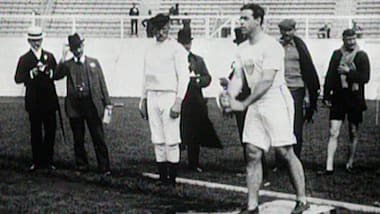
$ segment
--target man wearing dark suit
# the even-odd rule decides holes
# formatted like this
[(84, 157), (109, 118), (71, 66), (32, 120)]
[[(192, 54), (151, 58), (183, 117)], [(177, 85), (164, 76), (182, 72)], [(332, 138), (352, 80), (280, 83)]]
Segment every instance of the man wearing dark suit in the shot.
[[(53, 162), (54, 145), (56, 129), (56, 112), (58, 108), (58, 100), (54, 83), (52, 78), (53, 72), (56, 67), (56, 61), (53, 54), (42, 49), (41, 44), (42, 44), (43, 36), (42, 29), (39, 27), (32, 27), (28, 29), (28, 42), (31, 47), (29, 51), (19, 58), (15, 76), (15, 82), (24, 84), (26, 88), (25, 101), (25, 108), (29, 115), (30, 126), (31, 130), (31, 141), (33, 158), (33, 162), (29, 168), (30, 171), (34, 171), (39, 168), (43, 168), (47, 167), (51, 170), (55, 169)], [(44, 129), (44, 135), (42, 129)]]
[(207, 105), (203, 97), (202, 88), (208, 87), (211, 81), (211, 77), (208, 71), (205, 63), (202, 57), (196, 55), (191, 52), (192, 40), (191, 33), (189, 28), (183, 28), (178, 33), (178, 42), (182, 44), (188, 52), (188, 56), (190, 76), (190, 80), (185, 98), (182, 103), (181, 114), (181, 122), (180, 122), (182, 142), (187, 144), (188, 148), (188, 165), (190, 170), (201, 173), (203, 170), (199, 163), (199, 158), (200, 146), (215, 148), (222, 148), (221, 143), (208, 116)]
[[(138, 19), (131, 19), (131, 35), (138, 35)], [(132, 3), (132, 8), (130, 8), (129, 15), (130, 16), (139, 16), (139, 10), (136, 5), (136, 3)]]
[(111, 109), (111, 103), (102, 70), (98, 60), (84, 55), (84, 40), (78, 33), (68, 36), (70, 51), (73, 53), (74, 57), (67, 61), (63, 61), (67, 52), (66, 50), (63, 58), (59, 64), (54, 75), (54, 79), (60, 79), (67, 76), (67, 95), (65, 101), (65, 109), (69, 119), (74, 138), (74, 146), (77, 170), (80, 171), (87, 171), (89, 166), (86, 152), (84, 147), (85, 123), (86, 122), (93, 142), (98, 164), (98, 170), (106, 176), (111, 175), (108, 151), (104, 138), (104, 132), (102, 123), (102, 119), (105, 108)]
[(323, 103), (330, 108), (330, 133), (327, 150), (327, 154), (326, 169), (317, 173), (320, 175), (331, 175), (334, 171), (334, 157), (337, 147), (338, 139), (341, 126), (346, 116), (348, 121), (350, 142), (349, 157), (346, 166), (346, 171), (352, 174), (354, 158), (358, 142), (358, 133), (359, 125), (363, 119), (362, 113), (367, 109), (365, 98), (365, 84), (370, 80), (370, 65), (368, 56), (365, 51), (360, 49), (356, 42), (356, 34), (354, 30), (350, 29), (345, 29), (342, 34), (343, 40), (343, 46), (332, 53), (324, 85)]

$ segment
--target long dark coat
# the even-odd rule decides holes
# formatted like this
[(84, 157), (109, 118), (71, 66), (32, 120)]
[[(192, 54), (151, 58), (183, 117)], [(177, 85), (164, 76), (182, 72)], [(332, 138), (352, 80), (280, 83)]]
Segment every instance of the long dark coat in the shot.
[(190, 65), (190, 70), (194, 72), (197, 75), (199, 75), (198, 82), (196, 77), (191, 77), (185, 98), (182, 104), (181, 115), (181, 134), (182, 142), (188, 144), (196, 143), (202, 146), (214, 148), (222, 148), (222, 145), (208, 116), (207, 104), (203, 96), (201, 89), (208, 86), (211, 81), (211, 77), (208, 72), (207, 68), (204, 61), (202, 57), (190, 53), (188, 57)]
[[(29, 71), (37, 66), (38, 60), (31, 50), (19, 58), (15, 76), (15, 83), (24, 83), (26, 88), (25, 97), (25, 107), (27, 112), (32, 113), (40, 113), (53, 112), (58, 109), (58, 100), (55, 85), (53, 80), (46, 74), (39, 73), (37, 76), (32, 79), (30, 75)], [(53, 55), (49, 52), (42, 50), (42, 56), (40, 60), (45, 66), (46, 64), (45, 71), (51, 70), (53, 71), (56, 67), (56, 61)]]
[[(354, 82), (359, 84), (359, 91), (350, 91), (349, 95), (352, 102), (353, 106), (347, 106), (350, 108), (354, 108), (363, 111), (367, 109), (367, 106), (365, 100), (365, 90), (364, 85), (369, 82), (370, 76), (370, 66), (369, 59), (367, 55), (364, 51), (358, 51), (353, 61), (356, 67), (356, 71), (351, 71), (347, 76), (349, 87), (347, 87), (351, 89)], [(333, 52), (332, 58), (331, 56), (328, 70), (326, 76), (324, 86), (324, 99), (329, 100), (333, 103), (339, 102), (341, 99), (340, 95), (341, 95), (343, 90), (340, 79), (337, 69), (340, 63), (342, 57), (342, 53), (339, 48)]]

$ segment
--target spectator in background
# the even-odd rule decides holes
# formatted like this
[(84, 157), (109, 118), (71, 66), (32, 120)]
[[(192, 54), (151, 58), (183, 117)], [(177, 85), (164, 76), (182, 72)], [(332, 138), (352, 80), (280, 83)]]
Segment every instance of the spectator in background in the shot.
[[(138, 33), (138, 19), (131, 19), (131, 35), (136, 35), (137, 37)], [(136, 7), (136, 3), (132, 3), (132, 8), (130, 8), (129, 15), (130, 16), (139, 16), (139, 10), (137, 6)]]
[(53, 79), (53, 72), (55, 69), (57, 64), (54, 55), (46, 50), (42, 49), (43, 33), (40, 27), (35, 26), (28, 29), (27, 38), (30, 45), (30, 50), (19, 58), (15, 75), (15, 83), (23, 83), (26, 88), (25, 101), (25, 108), (29, 115), (30, 129), (31, 134), (30, 139), (32, 150), (33, 163), (29, 167), (29, 171), (34, 171), (40, 168), (47, 168), (50, 170), (55, 170), (53, 163), (54, 146), (56, 130), (56, 112), (59, 104)]
[(84, 145), (85, 141), (85, 121), (89, 130), (94, 146), (98, 167), (98, 171), (104, 176), (111, 176), (108, 149), (105, 140), (104, 131), (102, 121), (105, 109), (110, 110), (112, 107), (102, 69), (97, 59), (89, 57), (84, 54), (84, 38), (77, 33), (68, 36), (68, 40), (70, 51), (74, 54), (71, 59), (65, 61), (68, 50), (64, 51), (63, 55), (54, 75), (54, 79), (60, 79), (66, 76), (66, 87), (67, 94), (65, 100), (65, 105), (66, 113), (69, 118), (70, 125), (73, 133), (74, 143), (74, 148), (77, 173), (89, 171), (89, 165), (87, 156)]
[(186, 143), (188, 151), (188, 165), (189, 169), (195, 172), (202, 172), (203, 170), (199, 163), (199, 158), (200, 146), (215, 148), (222, 148), (221, 143), (208, 116), (207, 104), (202, 92), (202, 88), (209, 86), (211, 82), (211, 78), (203, 58), (191, 52), (192, 40), (190, 29), (186, 28), (180, 30), (178, 33), (178, 42), (183, 45), (188, 52), (188, 60), (189, 64), (190, 80), (185, 98), (182, 103), (181, 114), (181, 134), (182, 142)]
[(370, 74), (370, 64), (366, 52), (360, 49), (356, 42), (356, 35), (354, 30), (350, 29), (345, 29), (342, 34), (343, 40), (343, 46), (333, 52), (329, 65), (324, 84), (324, 92), (323, 103), (330, 108), (330, 134), (327, 149), (327, 154), (326, 169), (318, 172), (319, 175), (329, 175), (334, 173), (334, 157), (337, 147), (339, 133), (342, 123), (347, 115), (349, 130), (350, 143), (349, 150), (349, 157), (346, 166), (346, 171), (352, 173), (354, 169), (353, 167), (354, 159), (358, 142), (359, 125), (363, 119), (362, 113), (367, 109), (365, 98), (365, 91), (364, 85), (369, 82)]
[[(175, 17), (179, 15), (179, 3), (177, 3), (169, 9), (169, 16), (173, 16)], [(178, 25), (179, 23), (180, 25), (180, 20), (176, 18), (172, 18), (171, 20), (171, 24), (175, 23), (173, 22), (176, 21)]]
[(357, 38), (361, 38), (362, 36), (362, 32), (363, 34), (362, 30), (363, 30), (361, 26), (359, 26), (357, 22), (353, 20), (352, 21), (352, 29), (356, 34)]
[[(154, 35), (153, 30), (152, 24), (150, 23), (150, 19), (145, 19), (142, 21), (142, 25), (146, 28), (146, 36), (149, 38), (153, 38)], [(148, 10), (148, 15), (150, 16), (152, 14), (151, 10)]]
[(331, 29), (329, 25), (328, 24), (324, 24), (324, 26), (323, 27), (319, 29), (319, 31), (317, 35), (318, 38), (330, 38), (330, 33)]
[[(190, 23), (191, 25), (191, 19), (189, 18), (184, 18), (183, 20), (182, 18), (183, 29), (185, 29), (189, 31), (190, 33), (191, 36), (191, 28)], [(185, 12), (184, 15), (186, 16), (189, 14)]]
[(317, 102), (320, 89), (320, 85), (317, 72), (306, 44), (302, 40), (302, 39), (295, 35), (296, 27), (296, 22), (292, 19), (284, 19), (278, 24), (281, 35), (280, 42), (284, 48), (285, 52), (285, 79), (294, 101), (294, 133), (296, 137), (297, 143), (293, 146), (295, 153), (299, 159), (301, 159), (301, 155), (303, 139), (303, 125), (305, 121), (312, 122), (313, 112), (317, 111)]

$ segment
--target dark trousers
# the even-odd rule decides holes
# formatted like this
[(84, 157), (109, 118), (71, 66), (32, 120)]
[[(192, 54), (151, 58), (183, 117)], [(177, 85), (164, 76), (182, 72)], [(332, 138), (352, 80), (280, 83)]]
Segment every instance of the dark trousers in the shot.
[(187, 149), (188, 155), (188, 165), (191, 167), (198, 167), (199, 165), (199, 161), (200, 145), (198, 143), (194, 143), (190, 142), (189, 144), (188, 142), (188, 151)]
[(86, 98), (81, 100), (79, 105), (80, 107), (80, 117), (70, 118), (70, 123), (73, 134), (74, 140), (74, 147), (76, 163), (77, 167), (88, 167), (88, 161), (87, 156), (84, 145), (85, 133), (85, 121), (86, 121), (93, 143), (94, 148), (97, 160), (98, 166), (99, 171), (104, 172), (110, 170), (109, 161), (108, 149), (105, 143), (104, 136), (104, 132), (102, 122), (98, 115), (95, 107), (90, 98)]
[(133, 34), (137, 35), (138, 33), (138, 20), (136, 19), (132, 19), (131, 22), (131, 35), (135, 35)]
[(294, 89), (290, 90), (292, 96), (294, 101), (294, 108), (295, 112), (294, 117), (294, 132), (296, 139), (297, 143), (293, 146), (295, 154), (296, 154), (299, 159), (301, 156), (302, 147), (303, 141), (303, 119), (304, 117), (303, 104), (305, 96), (305, 88), (296, 88), (298, 89)]
[(56, 111), (48, 112), (43, 113), (37, 112), (38, 113), (33, 112), (29, 112), (29, 116), (31, 132), (31, 142), (33, 159), (33, 163), (39, 165), (46, 166), (53, 163), (53, 158), (55, 138), (56, 128)]

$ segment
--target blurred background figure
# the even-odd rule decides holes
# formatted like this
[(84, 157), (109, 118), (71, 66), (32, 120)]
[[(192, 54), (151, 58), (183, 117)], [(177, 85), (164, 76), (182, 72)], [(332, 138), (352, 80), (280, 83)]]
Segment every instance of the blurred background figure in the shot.
[[(138, 33), (138, 19), (131, 19), (131, 35), (136, 35), (137, 37)], [(139, 16), (139, 10), (136, 4), (137, 3), (132, 3), (132, 8), (130, 8), (129, 15), (130, 16)]]

